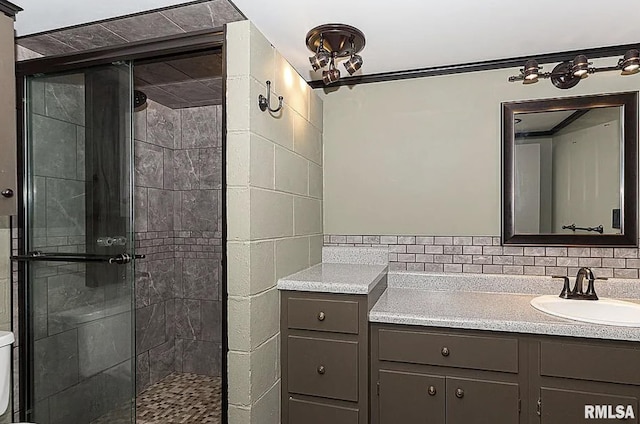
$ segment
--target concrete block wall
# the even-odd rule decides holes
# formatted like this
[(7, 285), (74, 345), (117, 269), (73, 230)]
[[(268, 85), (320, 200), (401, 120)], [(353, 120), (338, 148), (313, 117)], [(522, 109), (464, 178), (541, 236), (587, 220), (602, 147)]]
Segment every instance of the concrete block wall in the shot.
[[(229, 352), (228, 357), (229, 389), (229, 423), (280, 423), (279, 293), (275, 287), (277, 279), (320, 262), (323, 238), (322, 213), (322, 101), (264, 37), (252, 23), (245, 21), (227, 25), (227, 139), (228, 295)], [(277, 102), (277, 96), (284, 96), (284, 108), (276, 114), (260, 111), (257, 103), (259, 94), (265, 94), (267, 80), (272, 82), (272, 101)]]

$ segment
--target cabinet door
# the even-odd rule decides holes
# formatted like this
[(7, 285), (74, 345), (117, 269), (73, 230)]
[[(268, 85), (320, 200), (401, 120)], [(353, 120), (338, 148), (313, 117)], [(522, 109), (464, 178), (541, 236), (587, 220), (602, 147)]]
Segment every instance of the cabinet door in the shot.
[(16, 102), (14, 69), (15, 65), (14, 56), (14, 39), (13, 18), (0, 13), (0, 93), (3, 93), (0, 97), (0, 194), (0, 216), (16, 215), (16, 200), (17, 196), (16, 175)]
[(615, 422), (622, 421), (626, 423), (638, 423), (638, 399), (633, 396), (625, 396), (619, 395), (543, 387), (540, 391), (541, 424), (569, 424), (591, 422), (601, 422), (608, 421)]
[(379, 370), (379, 424), (445, 424), (445, 378), (441, 377), (414, 373)]
[(482, 380), (446, 377), (446, 408), (447, 424), (514, 424), (519, 423), (519, 390), (517, 384)]

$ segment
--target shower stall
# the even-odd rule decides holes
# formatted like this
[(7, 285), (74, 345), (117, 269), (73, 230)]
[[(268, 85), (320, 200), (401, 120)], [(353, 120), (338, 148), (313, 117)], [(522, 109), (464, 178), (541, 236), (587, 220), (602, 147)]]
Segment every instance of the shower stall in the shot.
[[(19, 330), (19, 376), (14, 393), (16, 418), (46, 424), (220, 422), (224, 406), (223, 361), (225, 348), (223, 242), (223, 72), (221, 47), (167, 54), (137, 51), (135, 60), (89, 61), (80, 66), (68, 59), (62, 71), (51, 65), (52, 72), (22, 72), (19, 81), (24, 101), (21, 162), (21, 209), (17, 226), (14, 259), (18, 267)], [(39, 67), (47, 70), (47, 59)]]

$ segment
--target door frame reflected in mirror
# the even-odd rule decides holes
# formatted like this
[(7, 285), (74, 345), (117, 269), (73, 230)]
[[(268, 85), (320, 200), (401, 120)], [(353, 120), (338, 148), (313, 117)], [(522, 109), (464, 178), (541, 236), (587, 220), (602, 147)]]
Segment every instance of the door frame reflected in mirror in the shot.
[[(600, 246), (638, 246), (638, 92), (619, 93), (509, 102), (502, 102), (502, 244), (515, 245), (554, 245), (577, 246), (591, 245)], [(622, 228), (622, 234), (516, 234), (515, 223), (515, 119), (516, 114), (570, 110), (584, 110), (604, 107), (622, 107), (623, 150), (622, 171), (623, 180), (621, 184)]]

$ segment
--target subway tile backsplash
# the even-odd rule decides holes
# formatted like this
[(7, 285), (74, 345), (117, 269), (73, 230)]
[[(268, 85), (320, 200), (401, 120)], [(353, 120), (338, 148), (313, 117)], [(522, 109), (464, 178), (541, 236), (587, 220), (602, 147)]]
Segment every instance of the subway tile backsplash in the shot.
[(360, 246), (389, 247), (389, 270), (399, 270), (456, 273), (473, 273), (527, 275), (575, 275), (580, 267), (591, 267), (597, 277), (638, 278), (640, 266), (640, 248), (575, 247), (543, 246), (502, 246), (498, 236), (415, 236), (393, 235), (331, 235), (324, 235), (324, 246)]

